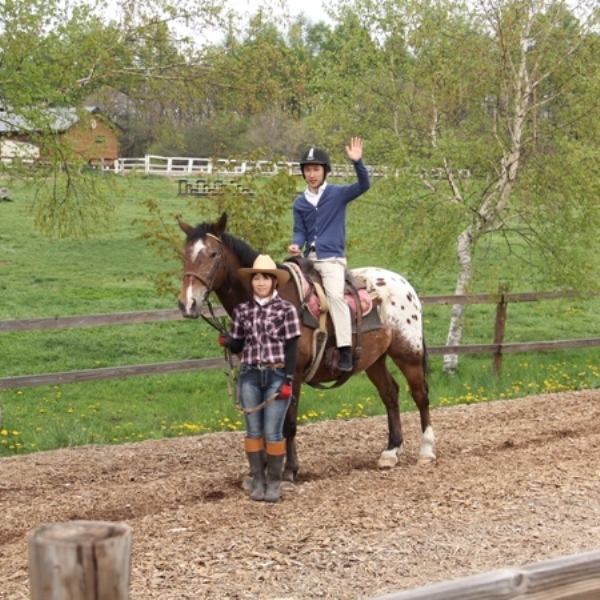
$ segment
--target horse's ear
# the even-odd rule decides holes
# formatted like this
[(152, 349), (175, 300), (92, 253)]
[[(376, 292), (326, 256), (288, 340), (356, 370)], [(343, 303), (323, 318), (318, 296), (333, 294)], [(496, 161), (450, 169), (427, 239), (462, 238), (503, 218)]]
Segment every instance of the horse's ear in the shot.
[(194, 230), (192, 226), (186, 223), (178, 217), (177, 216), (177, 220), (180, 227), (185, 234), (189, 237)]
[(214, 227), (216, 231), (218, 236), (221, 237), (224, 232), (225, 232), (227, 224), (227, 213), (225, 212), (224, 211), (218, 221), (214, 224)]

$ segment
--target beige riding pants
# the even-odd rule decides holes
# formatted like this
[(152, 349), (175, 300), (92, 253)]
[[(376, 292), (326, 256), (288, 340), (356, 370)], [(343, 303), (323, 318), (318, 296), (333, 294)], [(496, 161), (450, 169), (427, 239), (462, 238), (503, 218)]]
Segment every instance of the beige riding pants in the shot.
[(317, 259), (316, 253), (310, 252), (307, 257), (314, 262), (314, 266), (321, 276), (329, 307), (329, 311), (332, 319), (335, 331), (337, 347), (352, 346), (352, 335), (350, 310), (348, 304), (344, 298), (344, 274), (347, 262), (345, 258), (337, 258)]

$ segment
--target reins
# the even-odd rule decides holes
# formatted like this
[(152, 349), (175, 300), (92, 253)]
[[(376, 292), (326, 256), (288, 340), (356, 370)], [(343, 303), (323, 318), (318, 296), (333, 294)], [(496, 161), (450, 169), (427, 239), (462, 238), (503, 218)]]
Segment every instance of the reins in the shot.
[[(222, 241), (218, 236), (208, 233), (205, 235), (211, 237), (219, 242), (219, 253), (212, 266), (208, 278), (208, 282), (201, 276), (194, 272), (190, 271), (184, 273), (183, 277), (190, 276), (200, 281), (206, 287), (205, 300), (210, 316), (206, 316), (200, 310), (200, 317), (207, 323), (222, 335), (227, 335), (228, 330), (224, 325), (221, 319), (215, 315), (213, 307), (210, 301), (209, 296), (213, 289), (214, 280), (221, 264), (222, 256)], [(225, 346), (224, 354), (229, 366), (229, 373), (226, 372), (228, 391), (233, 400), (236, 410), (244, 414), (251, 414), (260, 410), (270, 404), (278, 395), (278, 391), (256, 407), (249, 409), (242, 407), (239, 398), (237, 382), (238, 380), (238, 369), (233, 363), (233, 355), (229, 349)]]

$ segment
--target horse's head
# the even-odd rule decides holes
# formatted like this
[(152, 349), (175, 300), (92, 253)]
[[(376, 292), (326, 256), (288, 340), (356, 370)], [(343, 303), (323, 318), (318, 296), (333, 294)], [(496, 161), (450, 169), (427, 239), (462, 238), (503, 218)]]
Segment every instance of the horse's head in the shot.
[(217, 289), (224, 277), (223, 252), (224, 252), (221, 237), (226, 228), (227, 216), (224, 212), (215, 224), (202, 224), (195, 228), (178, 218), (179, 227), (187, 234), (187, 239), (183, 249), (184, 272), (182, 289), (178, 302), (181, 313), (184, 317), (195, 318), (199, 316), (204, 301), (209, 293)]

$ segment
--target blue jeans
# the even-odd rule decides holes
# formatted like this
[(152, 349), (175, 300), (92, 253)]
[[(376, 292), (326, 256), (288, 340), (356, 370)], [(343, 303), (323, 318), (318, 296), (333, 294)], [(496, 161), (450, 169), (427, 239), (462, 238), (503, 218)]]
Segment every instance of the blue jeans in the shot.
[[(286, 379), (284, 371), (279, 369), (261, 369), (242, 363), (239, 379), (239, 385), (240, 401), (243, 408), (251, 409), (256, 407), (277, 392)], [(256, 439), (264, 437), (267, 443), (281, 442), (284, 438), (283, 433), (283, 426), (290, 399), (274, 399), (271, 403), (262, 409), (250, 414), (245, 414), (247, 437)]]

